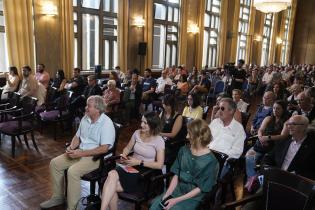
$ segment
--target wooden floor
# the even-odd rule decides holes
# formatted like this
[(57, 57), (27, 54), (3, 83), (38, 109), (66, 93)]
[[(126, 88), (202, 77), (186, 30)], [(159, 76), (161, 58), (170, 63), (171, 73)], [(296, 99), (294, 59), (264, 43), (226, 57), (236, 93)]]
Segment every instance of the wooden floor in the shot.
[[(49, 170), (49, 163), (52, 158), (64, 153), (64, 146), (67, 141), (70, 141), (75, 131), (58, 132), (57, 142), (53, 140), (52, 128), (46, 127), (41, 135), (37, 130), (35, 134), (36, 141), (39, 148), (39, 152), (35, 150), (35, 148), (29, 140), (30, 148), (27, 148), (22, 138), (22, 144), (18, 142), (16, 145), (16, 158), (11, 158), (11, 142), (9, 136), (2, 136), (0, 151), (0, 210), (38, 210), (40, 203), (51, 197), (51, 190)], [(139, 122), (136, 122), (131, 125), (123, 128), (119, 141), (118, 148), (119, 153), (122, 149), (130, 139), (131, 135), (139, 126)], [(243, 197), (242, 177), (240, 177), (235, 189), (238, 198)], [(132, 205), (121, 202), (119, 203), (120, 209), (133, 209)], [(50, 209), (57, 210), (62, 210), (66, 207), (61, 206)]]

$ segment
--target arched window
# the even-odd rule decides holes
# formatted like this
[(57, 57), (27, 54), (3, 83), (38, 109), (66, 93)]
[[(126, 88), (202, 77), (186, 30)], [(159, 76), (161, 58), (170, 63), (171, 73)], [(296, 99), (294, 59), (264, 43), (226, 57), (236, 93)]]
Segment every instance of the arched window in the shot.
[(263, 31), (262, 48), (261, 61), (261, 65), (266, 65), (268, 64), (269, 56), (270, 43), (271, 39), (273, 24), (273, 14), (271, 13), (267, 14), (265, 14), (265, 18)]
[(177, 65), (178, 55), (178, 47), (179, 31), (180, 9), (180, 0), (154, 0), (153, 9), (153, 48), (152, 69), (162, 69), (173, 65)]
[(218, 36), (220, 25), (221, 0), (205, 0), (205, 5), (206, 5), (205, 9), (204, 24), (204, 34), (203, 53), (202, 64), (203, 66), (207, 65), (210, 67), (214, 67), (217, 65), (218, 51)]
[(245, 59), (246, 55), (246, 46), (248, 37), (249, 25), (250, 16), (251, 0), (240, 0), (240, 9), (239, 18), (238, 31), (237, 50), (237, 57), (236, 55), (237, 60), (242, 59), (246, 60)]
[(0, 56), (0, 71), (8, 71), (8, 58), (6, 42), (5, 33), (5, 25), (3, 9), (3, 0), (0, 0)]
[(83, 70), (89, 70), (100, 63), (106, 69), (113, 69), (118, 63), (118, 53), (117, 34), (118, 21), (117, 17), (118, 11), (118, 0), (73, 0), (74, 16), (74, 33), (75, 39), (74, 66), (81, 66)]

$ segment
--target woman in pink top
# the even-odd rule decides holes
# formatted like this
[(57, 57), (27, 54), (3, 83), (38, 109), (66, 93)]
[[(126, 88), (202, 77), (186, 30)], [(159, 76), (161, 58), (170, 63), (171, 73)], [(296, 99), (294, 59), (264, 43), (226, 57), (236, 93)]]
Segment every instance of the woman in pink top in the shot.
[[(121, 160), (124, 165), (132, 166), (139, 171), (143, 170), (145, 168), (159, 169), (161, 170), (164, 164), (164, 153), (165, 145), (163, 139), (159, 134), (161, 129), (161, 122), (159, 117), (153, 112), (151, 112), (144, 115), (141, 122), (141, 129), (135, 131), (130, 140), (127, 146), (123, 149), (123, 153), (121, 155)], [(117, 192), (126, 192), (130, 193), (137, 192), (141, 192), (145, 189), (142, 181), (141, 183), (141, 175), (138, 173), (129, 173), (127, 172), (119, 166), (114, 170), (110, 171), (103, 187), (102, 196), (102, 201), (101, 210), (106, 210), (108, 207), (112, 210), (118, 209), (117, 207), (118, 197)], [(133, 151), (133, 155), (128, 157), (128, 154)]]

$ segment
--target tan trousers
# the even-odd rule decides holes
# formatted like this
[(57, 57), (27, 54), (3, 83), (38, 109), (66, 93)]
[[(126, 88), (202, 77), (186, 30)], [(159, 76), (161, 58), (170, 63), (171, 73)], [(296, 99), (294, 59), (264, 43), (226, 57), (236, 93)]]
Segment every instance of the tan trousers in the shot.
[(87, 173), (91, 172), (99, 167), (99, 161), (93, 161), (91, 157), (85, 157), (74, 159), (69, 158), (65, 153), (51, 160), (50, 165), (50, 173), (52, 177), (53, 187), (53, 193), (52, 197), (57, 197), (61, 198), (64, 197), (64, 171), (68, 168), (67, 175), (68, 180), (67, 189), (67, 196), (68, 210), (74, 210), (81, 195), (81, 185), (80, 181), (82, 176)]

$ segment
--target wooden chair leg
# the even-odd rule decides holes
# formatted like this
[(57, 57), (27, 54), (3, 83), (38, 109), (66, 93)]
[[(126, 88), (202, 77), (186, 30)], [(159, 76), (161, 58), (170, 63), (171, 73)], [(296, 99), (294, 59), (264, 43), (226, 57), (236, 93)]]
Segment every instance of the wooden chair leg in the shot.
[(24, 140), (27, 147), (29, 148), (29, 146), (27, 136), (28, 135), (24, 134)]
[(34, 133), (35, 132), (31, 131), (31, 136), (33, 144), (36, 150), (38, 151), (38, 148), (34, 137)]
[(20, 136), (19, 135), (17, 137), (19, 142), (20, 142), (21, 145), (22, 143)]
[(11, 152), (13, 159), (15, 156), (15, 136), (11, 136)]

